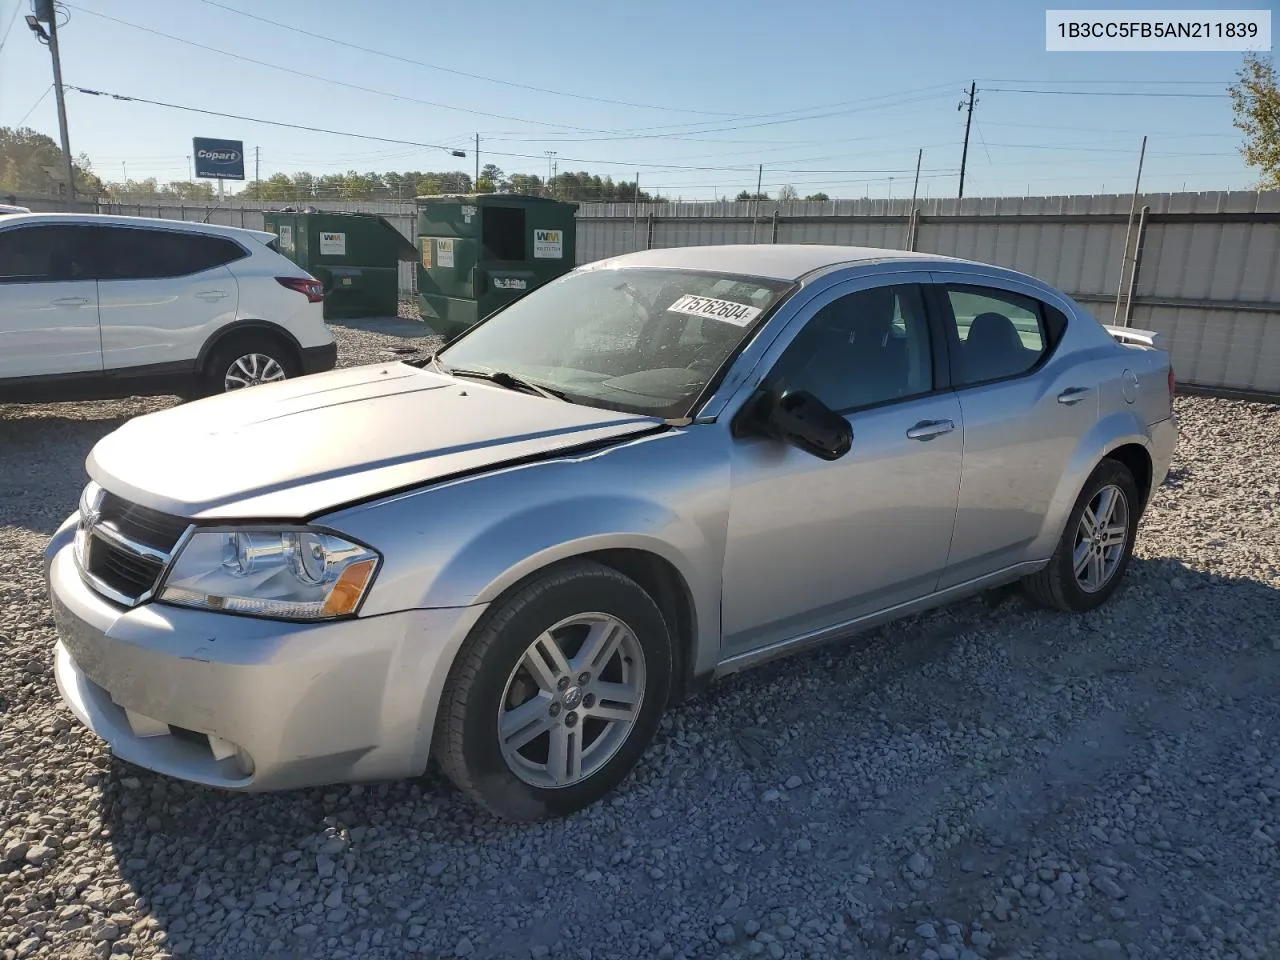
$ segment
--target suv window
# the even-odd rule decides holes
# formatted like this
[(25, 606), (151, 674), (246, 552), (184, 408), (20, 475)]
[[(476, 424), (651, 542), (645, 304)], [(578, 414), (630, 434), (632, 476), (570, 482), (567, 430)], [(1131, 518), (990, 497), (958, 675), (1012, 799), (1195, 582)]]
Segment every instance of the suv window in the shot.
[(88, 228), (63, 225), (34, 225), (0, 231), (0, 283), (51, 282), (94, 279), (94, 265), (91, 261), (91, 232)]
[(1011, 292), (979, 287), (955, 286), (947, 288), (953, 338), (956, 386), (965, 386), (1018, 376), (1032, 370), (1050, 350), (1056, 339), (1046, 327), (1044, 319), (1045, 308), (1037, 301)]
[(774, 387), (784, 390), (808, 390), (834, 410), (846, 411), (921, 395), (933, 390), (933, 369), (928, 328), (920, 288), (914, 284), (872, 288), (841, 297), (820, 310), (787, 348), (774, 371)]
[(109, 226), (94, 228), (101, 238), (104, 262), (100, 279), (112, 280), (160, 278), (185, 276), (230, 263), (247, 255), (239, 245), (226, 238), (175, 231), (128, 227)]

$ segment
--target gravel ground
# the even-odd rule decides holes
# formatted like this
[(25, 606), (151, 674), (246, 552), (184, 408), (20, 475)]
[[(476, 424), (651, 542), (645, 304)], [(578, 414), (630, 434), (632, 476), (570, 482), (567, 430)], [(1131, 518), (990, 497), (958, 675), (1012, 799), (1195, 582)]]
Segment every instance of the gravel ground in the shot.
[[(671, 714), (637, 773), (612, 799), (565, 822), (513, 827), (478, 813), (432, 771), (419, 780), (245, 797), (189, 786), (118, 762), (59, 706), (49, 662), (54, 635), (40, 576), (40, 550), (74, 504), (91, 444), (126, 418), (173, 403), (170, 399), (0, 408), (0, 957), (396, 958), (401, 957), (684, 957), (1144, 958), (1280, 956), (1280, 689), (1280, 407), (1181, 397), (1181, 445), (1173, 473), (1147, 513), (1125, 586), (1102, 611), (1078, 618), (1036, 611), (1019, 597), (967, 603), (726, 681)], [(343, 364), (377, 358), (399, 336), (337, 327)]]

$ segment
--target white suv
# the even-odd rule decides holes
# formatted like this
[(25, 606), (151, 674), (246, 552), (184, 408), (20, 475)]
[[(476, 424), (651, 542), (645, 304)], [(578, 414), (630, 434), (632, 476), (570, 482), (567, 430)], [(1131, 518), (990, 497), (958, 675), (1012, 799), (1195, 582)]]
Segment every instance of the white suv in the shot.
[(322, 284), (276, 251), (274, 233), (179, 221), (84, 214), (18, 214), (0, 218), (0, 401), (40, 401), (111, 398), (145, 394), (176, 394), (191, 398), (330, 369), (335, 365), (336, 346), (323, 319)]

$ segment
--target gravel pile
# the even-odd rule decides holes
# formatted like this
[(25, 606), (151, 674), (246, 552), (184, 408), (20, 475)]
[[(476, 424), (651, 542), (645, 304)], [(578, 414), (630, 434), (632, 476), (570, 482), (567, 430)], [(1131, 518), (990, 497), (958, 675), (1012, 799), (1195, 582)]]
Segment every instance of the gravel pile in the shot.
[[(54, 635), (40, 577), (40, 551), (81, 487), (83, 457), (95, 440), (124, 419), (172, 400), (0, 408), (0, 958), (117, 956), (226, 958), (449, 957), (603, 958), (900, 956), (916, 958), (1266, 958), (1280, 955), (1280, 510), (1280, 407), (1184, 397), (1177, 402), (1183, 439), (1173, 475), (1148, 512), (1125, 587), (1103, 611), (1076, 618), (1033, 610), (1019, 596), (971, 602), (889, 627), (850, 643), (732, 678), (672, 714), (636, 775), (610, 800), (566, 822), (511, 827), (476, 812), (433, 772), (415, 781), (246, 796), (207, 791), (119, 763), (59, 707), (49, 663)], [(343, 363), (373, 360), (402, 339), (347, 326), (337, 329)]]

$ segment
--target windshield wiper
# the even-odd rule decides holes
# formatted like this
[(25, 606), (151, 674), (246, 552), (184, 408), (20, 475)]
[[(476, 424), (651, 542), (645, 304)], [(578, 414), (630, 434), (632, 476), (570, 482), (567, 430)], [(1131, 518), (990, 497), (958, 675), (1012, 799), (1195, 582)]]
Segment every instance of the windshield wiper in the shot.
[(506, 388), (534, 394), (547, 398), (571, 402), (564, 393), (544, 387), (505, 371), (498, 371), (445, 367), (441, 364), (442, 371), (452, 376), (465, 377), (485, 380)]

